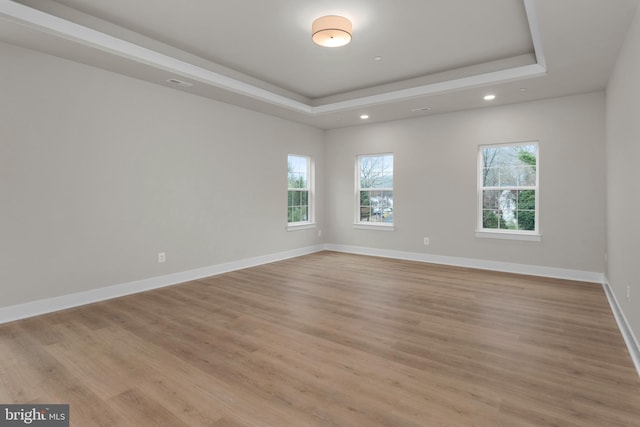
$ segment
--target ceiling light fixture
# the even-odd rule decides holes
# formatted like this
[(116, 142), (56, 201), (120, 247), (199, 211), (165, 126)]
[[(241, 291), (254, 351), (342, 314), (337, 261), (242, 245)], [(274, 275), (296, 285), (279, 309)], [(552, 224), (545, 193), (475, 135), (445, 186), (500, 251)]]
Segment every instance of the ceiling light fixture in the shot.
[(365, 114), (363, 114), (359, 117), (364, 120), (369, 119), (369, 115)]
[(486, 101), (490, 101), (495, 99), (496, 97), (497, 96), (493, 94), (489, 94), (489, 95), (484, 96), (484, 100)]
[(351, 41), (352, 35), (352, 23), (346, 18), (340, 16), (331, 15), (318, 18), (312, 22), (312, 39), (314, 43), (324, 47), (338, 47), (346, 45)]

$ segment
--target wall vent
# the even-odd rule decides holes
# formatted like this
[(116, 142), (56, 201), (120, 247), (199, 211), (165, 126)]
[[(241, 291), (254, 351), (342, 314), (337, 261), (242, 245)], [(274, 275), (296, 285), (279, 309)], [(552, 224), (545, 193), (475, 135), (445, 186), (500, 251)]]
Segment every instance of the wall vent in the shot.
[(194, 86), (194, 84), (177, 79), (173, 78), (166, 80), (168, 83), (182, 87), (190, 87)]

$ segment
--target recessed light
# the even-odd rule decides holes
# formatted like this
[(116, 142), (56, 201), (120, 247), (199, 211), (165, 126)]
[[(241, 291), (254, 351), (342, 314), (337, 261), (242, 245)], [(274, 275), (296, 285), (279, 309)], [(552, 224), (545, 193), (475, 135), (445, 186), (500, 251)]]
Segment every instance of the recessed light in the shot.
[(484, 100), (489, 101), (494, 100), (496, 97), (497, 96), (493, 94), (489, 94), (485, 96), (484, 95)]
[(365, 114), (363, 114), (359, 117), (364, 120), (369, 119), (369, 115)]
[(381, 61), (382, 59), (382, 57), (380, 56), (376, 56), (372, 59), (374, 59), (374, 61)]
[(429, 111), (432, 109), (429, 107), (417, 107), (419, 108), (415, 108), (411, 109), (411, 112), (422, 112)]
[(521, 92), (526, 92), (527, 90), (527, 88), (523, 88), (525, 87), (521, 88), (520, 89)]

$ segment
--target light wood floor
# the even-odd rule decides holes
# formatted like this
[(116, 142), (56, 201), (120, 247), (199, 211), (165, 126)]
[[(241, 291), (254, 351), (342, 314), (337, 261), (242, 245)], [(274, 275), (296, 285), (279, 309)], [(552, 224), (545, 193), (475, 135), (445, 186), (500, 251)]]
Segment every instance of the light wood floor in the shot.
[(328, 252), (324, 252), (0, 326), (0, 403), (70, 403), (72, 426), (355, 426), (640, 426), (640, 383), (600, 285), (530, 277)]

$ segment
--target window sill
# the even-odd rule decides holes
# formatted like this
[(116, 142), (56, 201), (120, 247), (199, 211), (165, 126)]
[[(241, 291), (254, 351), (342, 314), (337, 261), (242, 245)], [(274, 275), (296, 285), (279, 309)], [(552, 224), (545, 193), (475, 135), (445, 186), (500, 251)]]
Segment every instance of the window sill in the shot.
[(476, 231), (476, 238), (483, 238), (498, 239), (511, 240), (532, 241), (541, 242), (541, 234), (533, 233), (502, 232), (500, 231)]
[(368, 230), (385, 231), (391, 232), (395, 231), (395, 226), (390, 224), (376, 224), (358, 223), (354, 223), (353, 225), (354, 229), (364, 229)]
[(300, 223), (296, 224), (288, 224), (287, 227), (287, 231), (294, 231), (310, 229), (316, 228), (316, 223)]

